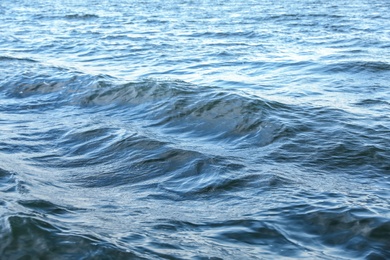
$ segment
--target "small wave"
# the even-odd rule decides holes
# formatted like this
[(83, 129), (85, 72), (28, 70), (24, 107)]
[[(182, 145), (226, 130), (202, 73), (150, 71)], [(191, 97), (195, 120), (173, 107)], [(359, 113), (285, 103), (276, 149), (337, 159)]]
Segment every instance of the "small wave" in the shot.
[(380, 98), (376, 99), (370, 98), (366, 98), (368, 99), (364, 99), (354, 104), (358, 106), (369, 107), (377, 107), (390, 109), (390, 102), (387, 101)]
[[(245, 247), (252, 245), (256, 245), (257, 247), (261, 247), (265, 250), (273, 251), (277, 248), (278, 255), (285, 256), (290, 258), (295, 256), (298, 257), (297, 251), (301, 249), (299, 245), (289, 241), (279, 229), (271, 224), (264, 221), (243, 219), (241, 220), (231, 220), (226, 223), (221, 223), (217, 225), (213, 224), (213, 233), (217, 233), (215, 237), (218, 240), (225, 243), (238, 244)], [(273, 257), (271, 255), (269, 252), (269, 257)]]
[(22, 61), (27, 62), (32, 62), (34, 63), (39, 62), (35, 60), (30, 58), (24, 58), (8, 56), (0, 56), (0, 62), (16, 61), (18, 62)]
[(114, 85), (101, 82), (85, 95), (80, 97), (79, 102), (82, 106), (99, 105), (110, 105), (114, 104), (131, 107), (129, 114), (134, 114), (136, 118), (141, 117), (146, 121), (148, 127), (157, 127), (166, 129), (167, 133), (197, 137), (205, 137), (216, 140), (229, 140), (246, 145), (249, 141), (244, 139), (247, 138), (259, 145), (269, 145), (283, 126), (269, 120), (267, 116), (270, 110), (277, 109), (279, 104), (252, 98), (244, 94), (234, 93), (210, 87), (201, 87), (178, 81), (168, 82), (145, 81), (138, 83), (128, 83), (121, 85)]
[(7, 222), (2, 224), (0, 228), (2, 231), (2, 243), (0, 246), (0, 253), (3, 259), (18, 259), (22, 258), (51, 259), (64, 259), (64, 256), (77, 259), (88, 259), (92, 258), (103, 259), (110, 255), (110, 259), (130, 259), (137, 258), (137, 254), (118, 249), (111, 245), (92, 236), (73, 234), (67, 232), (59, 227), (48, 222), (38, 217), (20, 216), (11, 216), (7, 218)]
[[(241, 31), (230, 31), (232, 32), (224, 31), (214, 32), (216, 31), (195, 32), (190, 34), (187, 36), (198, 38), (203, 38), (203, 37), (219, 39), (228, 37), (237, 38), (247, 38), (251, 39), (256, 38), (256, 39), (261, 38), (267, 38), (270, 36), (267, 34), (260, 34), (253, 31), (243, 31), (239, 30)], [(219, 46), (227, 45), (232, 46), (230, 45), (236, 46), (239, 44), (243, 44), (241, 43), (237, 43), (233, 44), (229, 43), (220, 43), (216, 42), (211, 44), (216, 45), (221, 45)]]
[[(14, 191), (17, 186), (17, 182), (15, 179), (14, 175), (8, 171), (4, 169), (0, 168), (0, 192), (5, 192)], [(2, 143), (0, 143), (0, 151), (3, 146)], [(2, 160), (5, 158), (1, 158)]]
[(374, 215), (366, 211), (362, 216), (359, 216), (360, 210), (340, 208), (331, 210), (321, 211), (321, 210), (297, 216), (303, 227), (305, 232), (318, 236), (324, 244), (330, 247), (340, 247), (348, 251), (346, 257), (367, 257), (365, 258), (377, 257), (380, 259), (387, 259), (390, 255), (390, 245), (387, 239), (390, 234), (390, 223), (384, 219), (373, 217), (365, 217), (364, 215)]
[[(72, 74), (66, 71), (65, 72), (54, 68), (44, 68), (43, 70), (47, 71), (47, 74), (41, 74), (37, 75), (28, 71), (21, 75), (15, 75), (8, 78), (1, 83), (0, 87), (4, 88), (4, 92), (8, 98), (14, 98), (23, 99), (34, 98), (31, 102), (40, 103), (37, 101), (46, 101), (41, 105), (48, 105), (51, 103), (61, 101), (61, 103), (68, 102), (73, 95), (79, 91), (83, 91), (85, 88), (94, 83), (95, 78), (93, 76)], [(29, 102), (22, 102), (20, 104), (26, 104)]]
[(19, 200), (18, 203), (19, 204), (26, 208), (28, 208), (34, 212), (36, 213), (43, 214), (57, 215), (56, 216), (71, 214), (73, 210), (74, 211), (78, 209), (77, 208), (60, 206), (50, 202), (43, 200)]
[(324, 67), (324, 71), (327, 73), (350, 72), (348, 73), (378, 73), (389, 72), (390, 70), (390, 64), (385, 62), (373, 62), (355, 61), (353, 62), (342, 62), (328, 65)]
[(58, 80), (50, 81), (46, 79), (35, 79), (35, 80), (27, 82), (21, 82), (18, 84), (14, 84), (11, 95), (16, 97), (21, 98), (29, 97), (33, 95), (41, 95), (50, 93), (57, 92), (64, 88), (69, 82), (59, 82)]
[(65, 18), (69, 20), (86, 20), (95, 19), (99, 18), (99, 16), (95, 14), (69, 14), (71, 15), (66, 15)]

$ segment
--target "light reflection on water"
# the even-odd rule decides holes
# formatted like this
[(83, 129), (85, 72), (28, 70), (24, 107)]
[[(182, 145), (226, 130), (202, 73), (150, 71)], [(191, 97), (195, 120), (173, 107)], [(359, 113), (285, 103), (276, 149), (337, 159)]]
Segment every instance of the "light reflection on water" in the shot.
[(1, 254), (4, 259), (32, 258), (139, 259), (273, 259), (277, 258), (336, 259), (389, 259), (389, 160), (390, 132), (388, 79), (390, 75), (388, 44), (388, 4), (382, 0), (353, 2), (295, 1), (284, 2), (248, 1), (241, 3), (230, 1), (145, 1), (27, 2), (23, 0), (0, 5), (0, 131)]

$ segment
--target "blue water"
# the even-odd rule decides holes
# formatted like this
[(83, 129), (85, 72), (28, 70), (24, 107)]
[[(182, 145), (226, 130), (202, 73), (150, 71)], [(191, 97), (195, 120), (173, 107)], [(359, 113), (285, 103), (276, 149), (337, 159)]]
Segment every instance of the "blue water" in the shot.
[(176, 0), (50, 1), (2, 0), (0, 8), (0, 259), (390, 259), (390, 2), (386, 0), (323, 0), (247, 1)]

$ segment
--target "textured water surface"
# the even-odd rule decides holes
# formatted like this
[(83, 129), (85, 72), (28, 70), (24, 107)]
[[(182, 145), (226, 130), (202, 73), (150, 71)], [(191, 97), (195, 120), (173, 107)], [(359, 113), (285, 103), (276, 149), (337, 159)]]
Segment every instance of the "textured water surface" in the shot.
[(390, 4), (387, 0), (331, 1), (254, 1), (171, 0), (167, 1), (49, 1), (5, 0), (0, 3), (0, 259), (390, 259)]

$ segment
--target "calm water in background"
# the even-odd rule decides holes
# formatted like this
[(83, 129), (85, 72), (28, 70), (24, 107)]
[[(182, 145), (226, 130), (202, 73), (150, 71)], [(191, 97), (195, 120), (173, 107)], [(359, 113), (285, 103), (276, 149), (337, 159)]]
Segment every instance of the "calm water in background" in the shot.
[(323, 1), (319, 0), (248, 1), (174, 0), (52, 1), (2, 0), (0, 6), (0, 259), (385, 259), (390, 257), (390, 2), (386, 0)]

